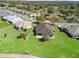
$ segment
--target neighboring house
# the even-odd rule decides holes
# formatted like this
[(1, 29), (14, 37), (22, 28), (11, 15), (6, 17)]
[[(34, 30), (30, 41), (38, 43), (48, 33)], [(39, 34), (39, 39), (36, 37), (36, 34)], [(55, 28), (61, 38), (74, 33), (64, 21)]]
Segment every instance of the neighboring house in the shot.
[(54, 25), (54, 22), (53, 22), (49, 20), (45, 20), (44, 24), (45, 23), (50, 24), (50, 25)]
[(67, 16), (63, 18), (69, 22), (70, 22), (74, 19), (72, 17), (68, 16)]
[(9, 16), (13, 15), (13, 12), (6, 10), (0, 10), (0, 16), (4, 16), (2, 17), (6, 16), (11, 15)]
[(41, 15), (40, 13), (30, 13), (30, 16), (33, 16), (31, 17), (36, 16), (34, 17), (38, 16), (42, 16)]
[(34, 18), (23, 18), (24, 21), (35, 22), (36, 22), (38, 21)]
[(23, 10), (15, 8), (11, 7), (13, 8), (9, 7), (11, 8), (7, 9), (16, 13), (19, 13), (24, 15), (35, 16), (41, 16), (41, 14), (39, 13), (34, 13), (30, 11)]
[(76, 21), (79, 22), (79, 18), (77, 18)]
[(20, 29), (18, 30), (28, 29), (32, 27), (32, 22), (26, 21), (21, 21), (23, 22), (19, 22), (15, 24), (16, 28)]
[(48, 37), (47, 38), (54, 36), (53, 35), (53, 30), (52, 30), (50, 25), (49, 24), (41, 23), (42, 24), (38, 24), (35, 28), (35, 33), (38, 38)]
[(26, 21), (19, 17), (15, 16), (6, 16), (2, 18), (5, 19), (9, 22), (11, 22), (14, 26), (15, 24), (16, 28), (20, 29), (18, 30), (28, 29), (32, 27), (32, 22), (31, 21), (27, 21), (26, 19)]
[(23, 19), (14, 15), (12, 16), (4, 16), (3, 19), (5, 19), (13, 24), (16, 24), (18, 22), (22, 22), (23, 20)]
[(75, 25), (74, 24), (72, 25), (67, 25), (63, 26), (63, 30), (67, 33), (74, 38), (79, 38), (79, 24)]

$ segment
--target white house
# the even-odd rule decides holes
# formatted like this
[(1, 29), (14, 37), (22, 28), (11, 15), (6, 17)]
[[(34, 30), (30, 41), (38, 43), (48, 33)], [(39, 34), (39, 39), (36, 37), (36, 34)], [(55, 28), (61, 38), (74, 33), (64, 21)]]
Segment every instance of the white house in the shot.
[(21, 21), (23, 22), (19, 22), (14, 25), (20, 30), (24, 29), (28, 29), (32, 27), (32, 22), (28, 21)]
[(12, 22), (12, 24), (16, 24), (18, 22), (22, 22), (23, 20), (23, 19), (14, 15), (15, 16), (4, 16), (3, 19), (7, 19), (5, 20)]
[(5, 19), (8, 21), (9, 21), (14, 25), (20, 30), (24, 29), (28, 29), (32, 27), (32, 22), (26, 20), (26, 21), (21, 18), (14, 15), (15, 16), (6, 16), (2, 18)]
[(34, 17), (38, 16), (42, 16), (41, 15), (40, 13), (31, 13), (30, 16), (36, 16)]

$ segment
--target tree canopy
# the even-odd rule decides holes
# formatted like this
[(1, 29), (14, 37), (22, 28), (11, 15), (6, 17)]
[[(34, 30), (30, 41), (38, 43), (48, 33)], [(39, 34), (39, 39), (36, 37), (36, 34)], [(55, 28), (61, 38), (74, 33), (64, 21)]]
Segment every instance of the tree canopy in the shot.
[(45, 18), (42, 16), (37, 16), (36, 19), (40, 22), (44, 22)]
[(0, 3), (0, 7), (5, 7), (6, 5), (4, 3)]
[(47, 9), (48, 13), (50, 14), (54, 12), (54, 9), (50, 7), (50, 8)]

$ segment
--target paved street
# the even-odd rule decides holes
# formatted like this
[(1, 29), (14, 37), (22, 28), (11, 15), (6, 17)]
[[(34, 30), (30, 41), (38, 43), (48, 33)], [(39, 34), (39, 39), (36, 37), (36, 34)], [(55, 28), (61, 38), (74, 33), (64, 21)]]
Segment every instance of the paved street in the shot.
[(21, 54), (0, 54), (0, 58), (37, 58), (39, 57), (29, 55)]
[(79, 25), (79, 23), (53, 23), (56, 25), (62, 25), (66, 24), (73, 25)]

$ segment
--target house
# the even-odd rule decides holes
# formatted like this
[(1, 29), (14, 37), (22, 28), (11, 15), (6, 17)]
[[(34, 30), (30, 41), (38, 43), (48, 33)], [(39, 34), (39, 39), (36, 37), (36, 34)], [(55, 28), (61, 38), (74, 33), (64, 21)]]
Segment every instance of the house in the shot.
[(12, 16), (4, 16), (3, 19), (5, 19), (9, 22), (13, 24), (16, 24), (18, 22), (22, 22), (23, 20), (23, 19), (14, 15)]
[(0, 10), (0, 16), (4, 16), (2, 17), (10, 15), (14, 14), (10, 11), (6, 10)]
[(53, 30), (52, 30), (50, 25), (49, 24), (41, 23), (42, 24), (38, 24), (35, 28), (35, 33), (37, 38), (41, 38), (45, 37), (49, 38), (53, 36)]
[(79, 18), (77, 18), (76, 21), (79, 22)]
[(73, 19), (74, 18), (70, 16), (67, 16), (63, 18), (69, 22), (71, 22)]
[(79, 38), (79, 24), (71, 24), (69, 25), (65, 25), (63, 28), (64, 31), (72, 37), (75, 38)]
[(34, 17), (38, 16), (42, 16), (41, 15), (40, 13), (30, 13), (30, 16), (33, 16), (31, 17), (36, 16)]
[(50, 20), (46, 20), (43, 22), (51, 25), (55, 25), (53, 24), (55, 23)]
[(16, 28), (20, 30), (27, 29), (31, 28), (32, 26), (32, 22), (30, 21), (24, 20), (21, 18), (14, 15), (15, 16), (6, 16), (2, 18), (5, 19), (9, 22), (13, 24)]
[(34, 18), (23, 18), (24, 21), (35, 22), (36, 22), (38, 21)]
[(16, 28), (18, 28), (20, 30), (28, 29), (32, 27), (32, 22), (26, 21), (21, 21), (23, 22), (19, 22), (15, 24)]

